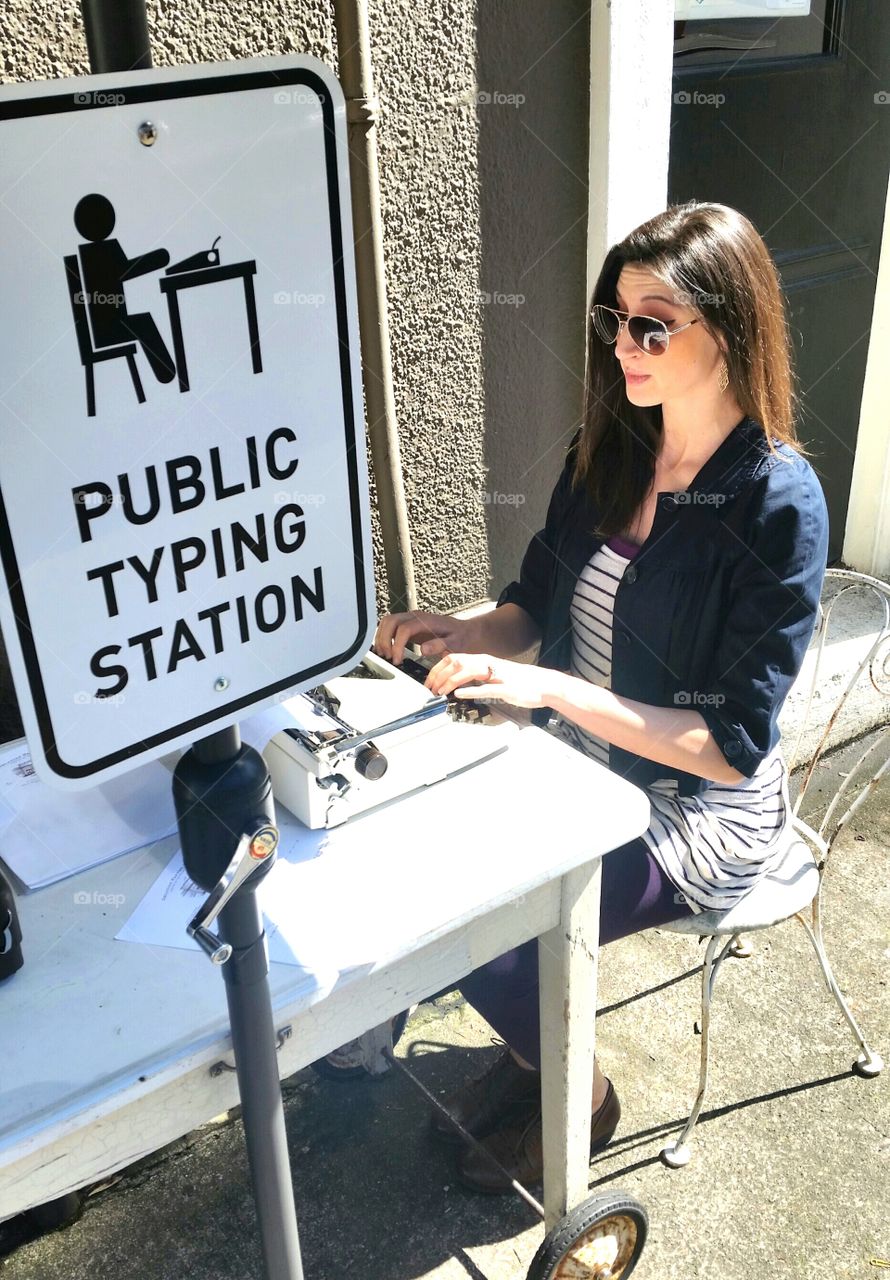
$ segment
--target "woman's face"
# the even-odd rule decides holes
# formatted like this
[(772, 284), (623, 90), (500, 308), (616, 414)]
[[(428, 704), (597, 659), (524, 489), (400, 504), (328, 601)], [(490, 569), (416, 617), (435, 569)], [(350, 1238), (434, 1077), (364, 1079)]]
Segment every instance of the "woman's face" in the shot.
[(641, 407), (659, 405), (710, 389), (719, 396), (718, 379), (723, 350), (706, 329), (694, 307), (678, 299), (676, 294), (647, 268), (639, 264), (629, 263), (622, 267), (617, 286), (617, 309), (633, 314), (643, 314), (663, 320), (670, 330), (697, 318), (700, 322), (669, 338), (668, 349), (658, 356), (642, 351), (629, 336), (623, 325), (613, 350), (623, 372), (627, 397), (632, 403)]

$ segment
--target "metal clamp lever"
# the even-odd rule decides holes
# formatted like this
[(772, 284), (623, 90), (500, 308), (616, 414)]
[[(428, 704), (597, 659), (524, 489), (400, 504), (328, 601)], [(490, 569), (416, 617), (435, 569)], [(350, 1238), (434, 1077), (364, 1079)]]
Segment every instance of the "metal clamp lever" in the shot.
[(350, 750), (384, 734), (422, 721), (432, 716), (446, 711), (448, 704), (447, 695), (438, 695), (418, 709), (389, 722), (357, 735), (351, 736), (344, 735), (328, 739), (325, 745), (333, 748), (340, 753)]
[(264, 820), (258, 820), (254, 829), (243, 834), (232, 857), (221, 878), (187, 927), (187, 932), (202, 948), (214, 964), (223, 965), (232, 956), (232, 945), (223, 942), (209, 928), (220, 912), (242, 884), (275, 853), (279, 839), (278, 828)]

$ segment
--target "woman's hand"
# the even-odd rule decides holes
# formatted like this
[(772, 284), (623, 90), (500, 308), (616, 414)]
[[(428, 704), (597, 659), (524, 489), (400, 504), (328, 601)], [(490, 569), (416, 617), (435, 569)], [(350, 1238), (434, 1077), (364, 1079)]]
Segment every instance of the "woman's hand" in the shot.
[[(550, 706), (561, 674), (551, 669), (481, 654), (452, 652), (443, 657), (429, 672), (424, 685), (437, 695), (454, 692), (455, 698), (470, 698), (485, 702), (503, 701), (519, 707), (533, 709)], [(479, 682), (468, 688), (464, 687), (474, 681)]]
[(397, 665), (401, 664), (406, 646), (411, 643), (419, 644), (423, 655), (437, 657), (457, 649), (466, 652), (472, 650), (473, 620), (456, 618), (452, 616), (416, 611), (383, 615), (379, 620), (372, 647), (376, 654)]

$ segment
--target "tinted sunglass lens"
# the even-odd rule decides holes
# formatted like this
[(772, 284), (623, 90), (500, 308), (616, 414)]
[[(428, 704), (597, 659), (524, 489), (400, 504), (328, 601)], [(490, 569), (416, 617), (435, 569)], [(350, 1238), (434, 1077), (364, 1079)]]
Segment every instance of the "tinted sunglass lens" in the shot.
[(653, 318), (635, 316), (630, 319), (628, 327), (631, 338), (640, 349), (651, 355), (660, 355), (666, 350), (668, 339), (666, 326)]
[(594, 327), (599, 337), (606, 342), (612, 342), (616, 341), (619, 329), (619, 321), (617, 316), (611, 311), (600, 305), (593, 307), (592, 316)]

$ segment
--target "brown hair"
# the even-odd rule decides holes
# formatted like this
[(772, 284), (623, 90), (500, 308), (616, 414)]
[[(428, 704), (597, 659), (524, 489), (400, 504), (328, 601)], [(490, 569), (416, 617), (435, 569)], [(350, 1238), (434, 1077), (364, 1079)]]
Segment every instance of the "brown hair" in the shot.
[[(721, 204), (692, 201), (672, 206), (640, 226), (608, 251), (590, 302), (617, 308), (617, 283), (625, 262), (643, 265), (677, 293), (685, 295), (711, 335), (723, 334), (727, 348), (725, 355), (732, 391), (744, 413), (762, 427), (770, 452), (777, 440), (791, 445), (803, 456), (807, 453), (797, 439), (794, 425), (798, 404), (786, 310), (778, 272), (767, 247), (752, 223), (741, 212)], [(627, 398), (623, 378), (616, 377), (615, 349), (597, 336), (588, 313), (588, 345), (584, 400), (584, 420), (575, 460), (572, 486), (585, 485), (600, 515), (597, 532), (605, 536), (620, 533), (628, 526), (650, 488), (663, 435), (662, 406), (634, 406)]]

